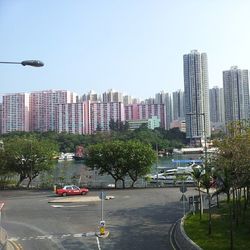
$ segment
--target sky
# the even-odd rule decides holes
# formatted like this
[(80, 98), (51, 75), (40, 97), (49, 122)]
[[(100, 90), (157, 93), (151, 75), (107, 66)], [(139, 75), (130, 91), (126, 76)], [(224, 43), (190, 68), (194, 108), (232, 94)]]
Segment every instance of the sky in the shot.
[(183, 88), (183, 55), (194, 49), (208, 54), (209, 87), (217, 86), (222, 87), (222, 71), (236, 65), (243, 69), (250, 69), (250, 34), (249, 30), (250, 18), (250, 0), (100, 0), (21, 0), (0, 0), (0, 61), (14, 61), (18, 62), (28, 59), (38, 59), (44, 62), (45, 66), (41, 68), (26, 67), (15, 65), (0, 64), (0, 94), (22, 92), (28, 92), (52, 89), (57, 90), (61, 89), (73, 91), (81, 95), (92, 90), (100, 94), (110, 89), (116, 90), (141, 99), (152, 97), (159, 91), (172, 92)]

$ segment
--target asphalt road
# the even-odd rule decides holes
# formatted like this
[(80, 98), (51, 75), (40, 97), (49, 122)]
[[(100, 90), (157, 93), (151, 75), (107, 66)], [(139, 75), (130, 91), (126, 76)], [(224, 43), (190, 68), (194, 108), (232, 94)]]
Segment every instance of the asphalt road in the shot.
[[(19, 245), (19, 249), (33, 250), (38, 249), (44, 250), (49, 249), (59, 249), (112, 250), (137, 250), (172, 249), (169, 240), (169, 231), (171, 227), (183, 214), (183, 208), (180, 201), (181, 194), (178, 188), (155, 188), (153, 189), (117, 190), (109, 190), (105, 191), (107, 195), (115, 196), (115, 199), (104, 201), (104, 219), (106, 222), (106, 227), (110, 233), (109, 237), (105, 239), (98, 238), (92, 234), (98, 230), (101, 214), (101, 202), (73, 203), (52, 204), (47, 202), (55, 198), (52, 192), (22, 191), (0, 191), (0, 201), (4, 201), (5, 205), (2, 214), (2, 225), (8, 232), (11, 239)], [(100, 192), (95, 191), (89, 192), (88, 196), (98, 196)], [(190, 188), (186, 194), (187, 196), (197, 192)]]

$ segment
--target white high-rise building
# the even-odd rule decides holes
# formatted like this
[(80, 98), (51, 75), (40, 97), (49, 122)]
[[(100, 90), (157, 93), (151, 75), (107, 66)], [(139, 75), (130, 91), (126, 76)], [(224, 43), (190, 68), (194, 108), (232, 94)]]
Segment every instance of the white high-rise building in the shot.
[(192, 50), (191, 53), (183, 55), (184, 77), (184, 89), (185, 107), (186, 129), (186, 137), (192, 141), (196, 143), (198, 139), (203, 139), (211, 136), (209, 109), (209, 87), (208, 78), (207, 53), (200, 53), (196, 50)]
[(240, 70), (237, 66), (233, 66), (230, 70), (223, 71), (223, 86), (224, 92), (225, 114), (225, 120), (226, 124), (233, 121), (237, 121), (247, 119), (249, 119), (249, 79), (248, 70)]
[(209, 89), (209, 94), (210, 112), (210, 120), (212, 128), (215, 129), (224, 127), (225, 120), (224, 115), (224, 99), (223, 88), (220, 88), (216, 86), (211, 89)]

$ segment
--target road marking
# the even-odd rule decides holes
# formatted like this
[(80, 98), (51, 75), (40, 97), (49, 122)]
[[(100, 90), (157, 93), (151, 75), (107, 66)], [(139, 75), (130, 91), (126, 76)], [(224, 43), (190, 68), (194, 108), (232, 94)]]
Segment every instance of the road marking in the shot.
[(17, 241), (21, 238), (19, 237), (12, 237), (8, 239), (11, 241)]
[(87, 232), (85, 236), (88, 237), (95, 236), (96, 234), (96, 232)]
[(51, 205), (51, 207), (58, 208), (70, 208), (81, 207), (85, 207), (89, 205)]
[(12, 242), (17, 241), (21, 241), (38, 240), (47, 240), (60, 239), (71, 237), (77, 238), (86, 237), (92, 237), (96, 236), (96, 232), (91, 231), (89, 232), (84, 233), (66, 234), (57, 235), (59, 234), (52, 235), (54, 234), (48, 235), (40, 235), (36, 236), (18, 237), (12, 237), (8, 239)]
[(51, 207), (58, 208), (60, 208), (64, 206), (62, 205), (51, 205)]
[(83, 234), (81, 233), (79, 234), (74, 234), (73, 237), (79, 238), (83, 236)]
[(96, 238), (98, 249), (99, 250), (101, 250), (100, 245), (99, 238), (97, 236)]
[(61, 237), (61, 238), (70, 237), (72, 235), (70, 234), (63, 234)]

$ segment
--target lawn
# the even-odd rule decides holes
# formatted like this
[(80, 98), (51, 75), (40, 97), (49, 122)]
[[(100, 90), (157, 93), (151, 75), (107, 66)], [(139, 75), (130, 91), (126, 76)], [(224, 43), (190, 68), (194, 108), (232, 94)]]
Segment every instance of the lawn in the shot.
[[(212, 214), (212, 233), (209, 237), (208, 232), (208, 214), (204, 213), (201, 221), (198, 213), (194, 215), (190, 214), (186, 218), (184, 227), (185, 231), (190, 238), (204, 250), (223, 250), (230, 249), (230, 223), (229, 210), (227, 204), (223, 203), (219, 209), (213, 209)], [(239, 250), (250, 250), (250, 208), (249, 206), (244, 219), (243, 213), (239, 219), (239, 225), (233, 224), (233, 234), (234, 248), (232, 249)]]

